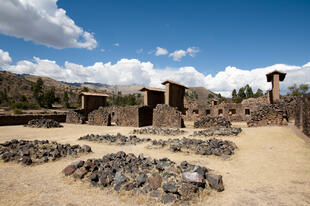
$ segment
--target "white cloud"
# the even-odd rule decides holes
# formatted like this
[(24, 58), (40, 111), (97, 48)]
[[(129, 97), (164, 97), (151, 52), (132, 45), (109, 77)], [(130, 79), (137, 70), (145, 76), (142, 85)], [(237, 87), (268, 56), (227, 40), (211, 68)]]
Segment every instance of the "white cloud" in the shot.
[(169, 56), (173, 58), (174, 61), (179, 61), (184, 57), (186, 56), (186, 51), (182, 50), (178, 50), (174, 51), (175, 52), (169, 54)]
[(0, 0), (0, 32), (6, 35), (22, 38), (27, 41), (32, 41), (36, 43), (60, 49), (67, 48), (82, 48), (93, 49), (97, 47), (97, 42), (94, 37), (93, 34), (85, 31), (80, 27), (76, 25), (72, 19), (66, 15), (66, 10), (57, 7), (57, 0)]
[(121, 45), (119, 43), (115, 43), (114, 45), (115, 47), (119, 47)]
[(137, 52), (135, 53), (139, 54), (143, 53), (143, 49), (141, 48), (135, 51)]
[(50, 77), (59, 80), (69, 82), (93, 82), (107, 84), (118, 84), (122, 85), (137, 84), (155, 87), (163, 87), (160, 83), (168, 79), (176, 81), (187, 86), (202, 86), (216, 93), (220, 93), (224, 96), (230, 96), (233, 89), (242, 87), (248, 84), (253, 88), (254, 92), (259, 88), (265, 91), (271, 88), (271, 83), (266, 82), (266, 74), (274, 70), (282, 71), (287, 73), (285, 80), (280, 83), (281, 94), (287, 93), (287, 87), (295, 83), (299, 84), (303, 83), (310, 84), (310, 62), (302, 66), (296, 66), (281, 64), (276, 64), (271, 66), (249, 70), (244, 70), (230, 66), (219, 72), (214, 77), (210, 74), (206, 75), (198, 71), (193, 67), (168, 68), (162, 69), (155, 68), (151, 62), (142, 62), (136, 59), (122, 59), (113, 65), (111, 62), (105, 63), (101, 62), (97, 62), (90, 66), (85, 66), (69, 62), (65, 62), (64, 66), (60, 66), (54, 61), (41, 59), (35, 56), (32, 62), (24, 60), (17, 62), (16, 65), (9, 65), (11, 59), (8, 53), (1, 50), (0, 54), (6, 54), (1, 56), (6, 56), (5, 64), (2, 69), (20, 74), (24, 73)]
[(195, 57), (196, 53), (200, 52), (200, 49), (197, 47), (190, 47), (185, 50), (176, 50), (172, 53), (169, 54), (170, 57), (173, 57), (174, 62), (175, 61), (179, 61), (184, 57), (187, 55), (192, 56), (190, 57)]
[(156, 47), (155, 57), (156, 56), (164, 55), (168, 54), (168, 53), (167, 49), (159, 47)]
[(189, 47), (187, 50), (188, 55), (191, 55), (189, 56), (193, 57), (197, 54), (196, 53), (200, 52), (200, 49), (196, 47)]
[(7, 65), (12, 62), (12, 60), (8, 52), (6, 52), (1, 49), (0, 50), (0, 67)]

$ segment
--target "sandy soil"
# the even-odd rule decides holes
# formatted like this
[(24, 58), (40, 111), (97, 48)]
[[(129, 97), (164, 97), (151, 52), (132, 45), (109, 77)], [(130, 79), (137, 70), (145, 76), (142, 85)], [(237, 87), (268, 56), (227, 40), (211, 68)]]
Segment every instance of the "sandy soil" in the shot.
[[(237, 125), (243, 127), (243, 132), (237, 137), (229, 137), (221, 138), (234, 141), (239, 148), (231, 158), (226, 160), (213, 156), (202, 156), (193, 154), (173, 153), (167, 150), (150, 150), (145, 148), (147, 143), (134, 146), (114, 146), (76, 140), (81, 136), (89, 133), (100, 134), (115, 134), (119, 132), (126, 135), (134, 128), (120, 127), (103, 127), (97, 126), (64, 124), (64, 128), (47, 129), (27, 128), (20, 126), (10, 126), (0, 127), (0, 143), (13, 138), (22, 139), (44, 139), (55, 140), (61, 143), (80, 144), (87, 144), (91, 146), (94, 153), (80, 157), (80, 159), (99, 158), (108, 153), (115, 152), (120, 150), (137, 154), (143, 153), (147, 156), (157, 157), (167, 157), (179, 163), (184, 160), (210, 168), (223, 175), (225, 190), (220, 193), (213, 191), (203, 196), (195, 205), (294, 205), (310, 205), (310, 146), (303, 138), (299, 137), (291, 127), (274, 127), (246, 128), (244, 124), (238, 123)], [(0, 205), (63, 205), (67, 206), (96, 205), (157, 205), (146, 200), (142, 197), (130, 197), (125, 194), (118, 195), (114, 192), (98, 189), (80, 181), (74, 181), (73, 178), (66, 177), (61, 173), (62, 169), (76, 159), (66, 158), (57, 161), (35, 166), (28, 167), (13, 163), (4, 163), (0, 160)], [(162, 136), (138, 135), (142, 137), (161, 138), (169, 138)], [(194, 129), (188, 128), (185, 136), (191, 134)]]

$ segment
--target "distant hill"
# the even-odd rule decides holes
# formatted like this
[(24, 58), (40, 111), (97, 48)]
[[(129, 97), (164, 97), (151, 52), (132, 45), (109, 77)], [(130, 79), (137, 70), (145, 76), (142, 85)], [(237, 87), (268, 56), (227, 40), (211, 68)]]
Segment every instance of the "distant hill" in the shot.
[(216, 99), (216, 94), (213, 92), (203, 87), (189, 87), (189, 90), (196, 93), (198, 95), (198, 99), (197, 100), (198, 104), (205, 104), (211, 99), (213, 99), (208, 97), (214, 96)]

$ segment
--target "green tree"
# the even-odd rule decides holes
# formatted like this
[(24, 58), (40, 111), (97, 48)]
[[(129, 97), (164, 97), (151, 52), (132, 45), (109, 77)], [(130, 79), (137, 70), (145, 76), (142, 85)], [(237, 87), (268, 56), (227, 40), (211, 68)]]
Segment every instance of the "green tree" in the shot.
[(56, 99), (55, 94), (55, 89), (53, 86), (53, 88), (47, 91), (44, 95), (44, 106), (46, 106), (48, 108), (52, 108), (52, 104), (54, 103)]
[(299, 86), (299, 90), (301, 94), (306, 94), (307, 90), (308, 92), (309, 86), (308, 84), (300, 84)]
[(63, 99), (64, 107), (67, 108), (69, 107), (69, 101), (68, 92), (66, 91), (64, 91), (64, 95)]
[(87, 87), (83, 87), (82, 92), (89, 92), (89, 89)]
[(254, 93), (254, 98), (256, 98), (260, 97), (264, 95), (262, 90), (258, 88), (255, 94)]
[(245, 87), (245, 90), (246, 98), (252, 98), (253, 96), (253, 92), (251, 87), (247, 84)]
[(43, 85), (43, 80), (40, 78), (38, 78), (32, 89), (34, 98), (35, 98), (38, 104), (42, 107), (44, 103), (43, 102), (44, 98)]
[(242, 100), (246, 98), (245, 89), (244, 87), (241, 87), (238, 92), (238, 95), (237, 96), (242, 99)]
[(289, 94), (293, 96), (299, 96), (306, 93), (308, 91), (309, 87), (309, 85), (307, 84), (300, 84), (298, 88), (296, 84), (293, 85), (288, 87), (288, 88), (290, 91), (290, 93)]

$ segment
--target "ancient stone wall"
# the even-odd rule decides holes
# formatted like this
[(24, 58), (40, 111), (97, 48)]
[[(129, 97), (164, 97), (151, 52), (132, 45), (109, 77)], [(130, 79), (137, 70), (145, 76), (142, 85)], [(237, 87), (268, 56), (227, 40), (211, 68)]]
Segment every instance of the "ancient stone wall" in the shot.
[(224, 117), (222, 116), (210, 117), (212, 116), (206, 116), (208, 117), (203, 117), (196, 120), (195, 119), (194, 126), (196, 128), (230, 128), (231, 126), (231, 122)]
[(69, 111), (66, 115), (66, 123), (80, 124), (84, 124), (85, 122), (85, 116), (81, 114), (83, 112), (81, 111)]
[(306, 134), (309, 138), (310, 136), (310, 94), (305, 94), (307, 95), (303, 95), (303, 102), (302, 119), (303, 130), (304, 134)]
[(157, 127), (176, 128), (180, 128), (184, 127), (184, 120), (183, 120), (181, 112), (177, 110), (177, 108), (164, 104), (160, 104), (156, 106), (156, 107), (153, 111), (153, 127)]
[(27, 124), (30, 120), (35, 119), (42, 119), (40, 118), (50, 119), (54, 120), (58, 122), (65, 122), (66, 120), (66, 115), (64, 114), (23, 114), (19, 115), (1, 115), (0, 118), (0, 126), (13, 125), (23, 125)]
[(98, 109), (93, 111), (88, 114), (88, 124), (93, 125), (107, 126), (111, 126), (111, 114), (103, 107), (99, 107)]
[(297, 102), (297, 106), (295, 112), (295, 125), (300, 128), (303, 132), (303, 133), (309, 137), (310, 137), (310, 93), (308, 94), (306, 94), (299, 98), (298, 98)]
[(248, 127), (258, 126), (277, 125), (287, 125), (288, 118), (287, 111), (285, 104), (277, 103), (273, 104), (263, 105), (259, 106), (257, 110), (251, 113), (251, 118), (247, 123)]
[(152, 125), (153, 119), (153, 109), (151, 107), (145, 106), (143, 106), (138, 108), (139, 121), (139, 125), (138, 125), (139, 127), (143, 126), (147, 126)]

